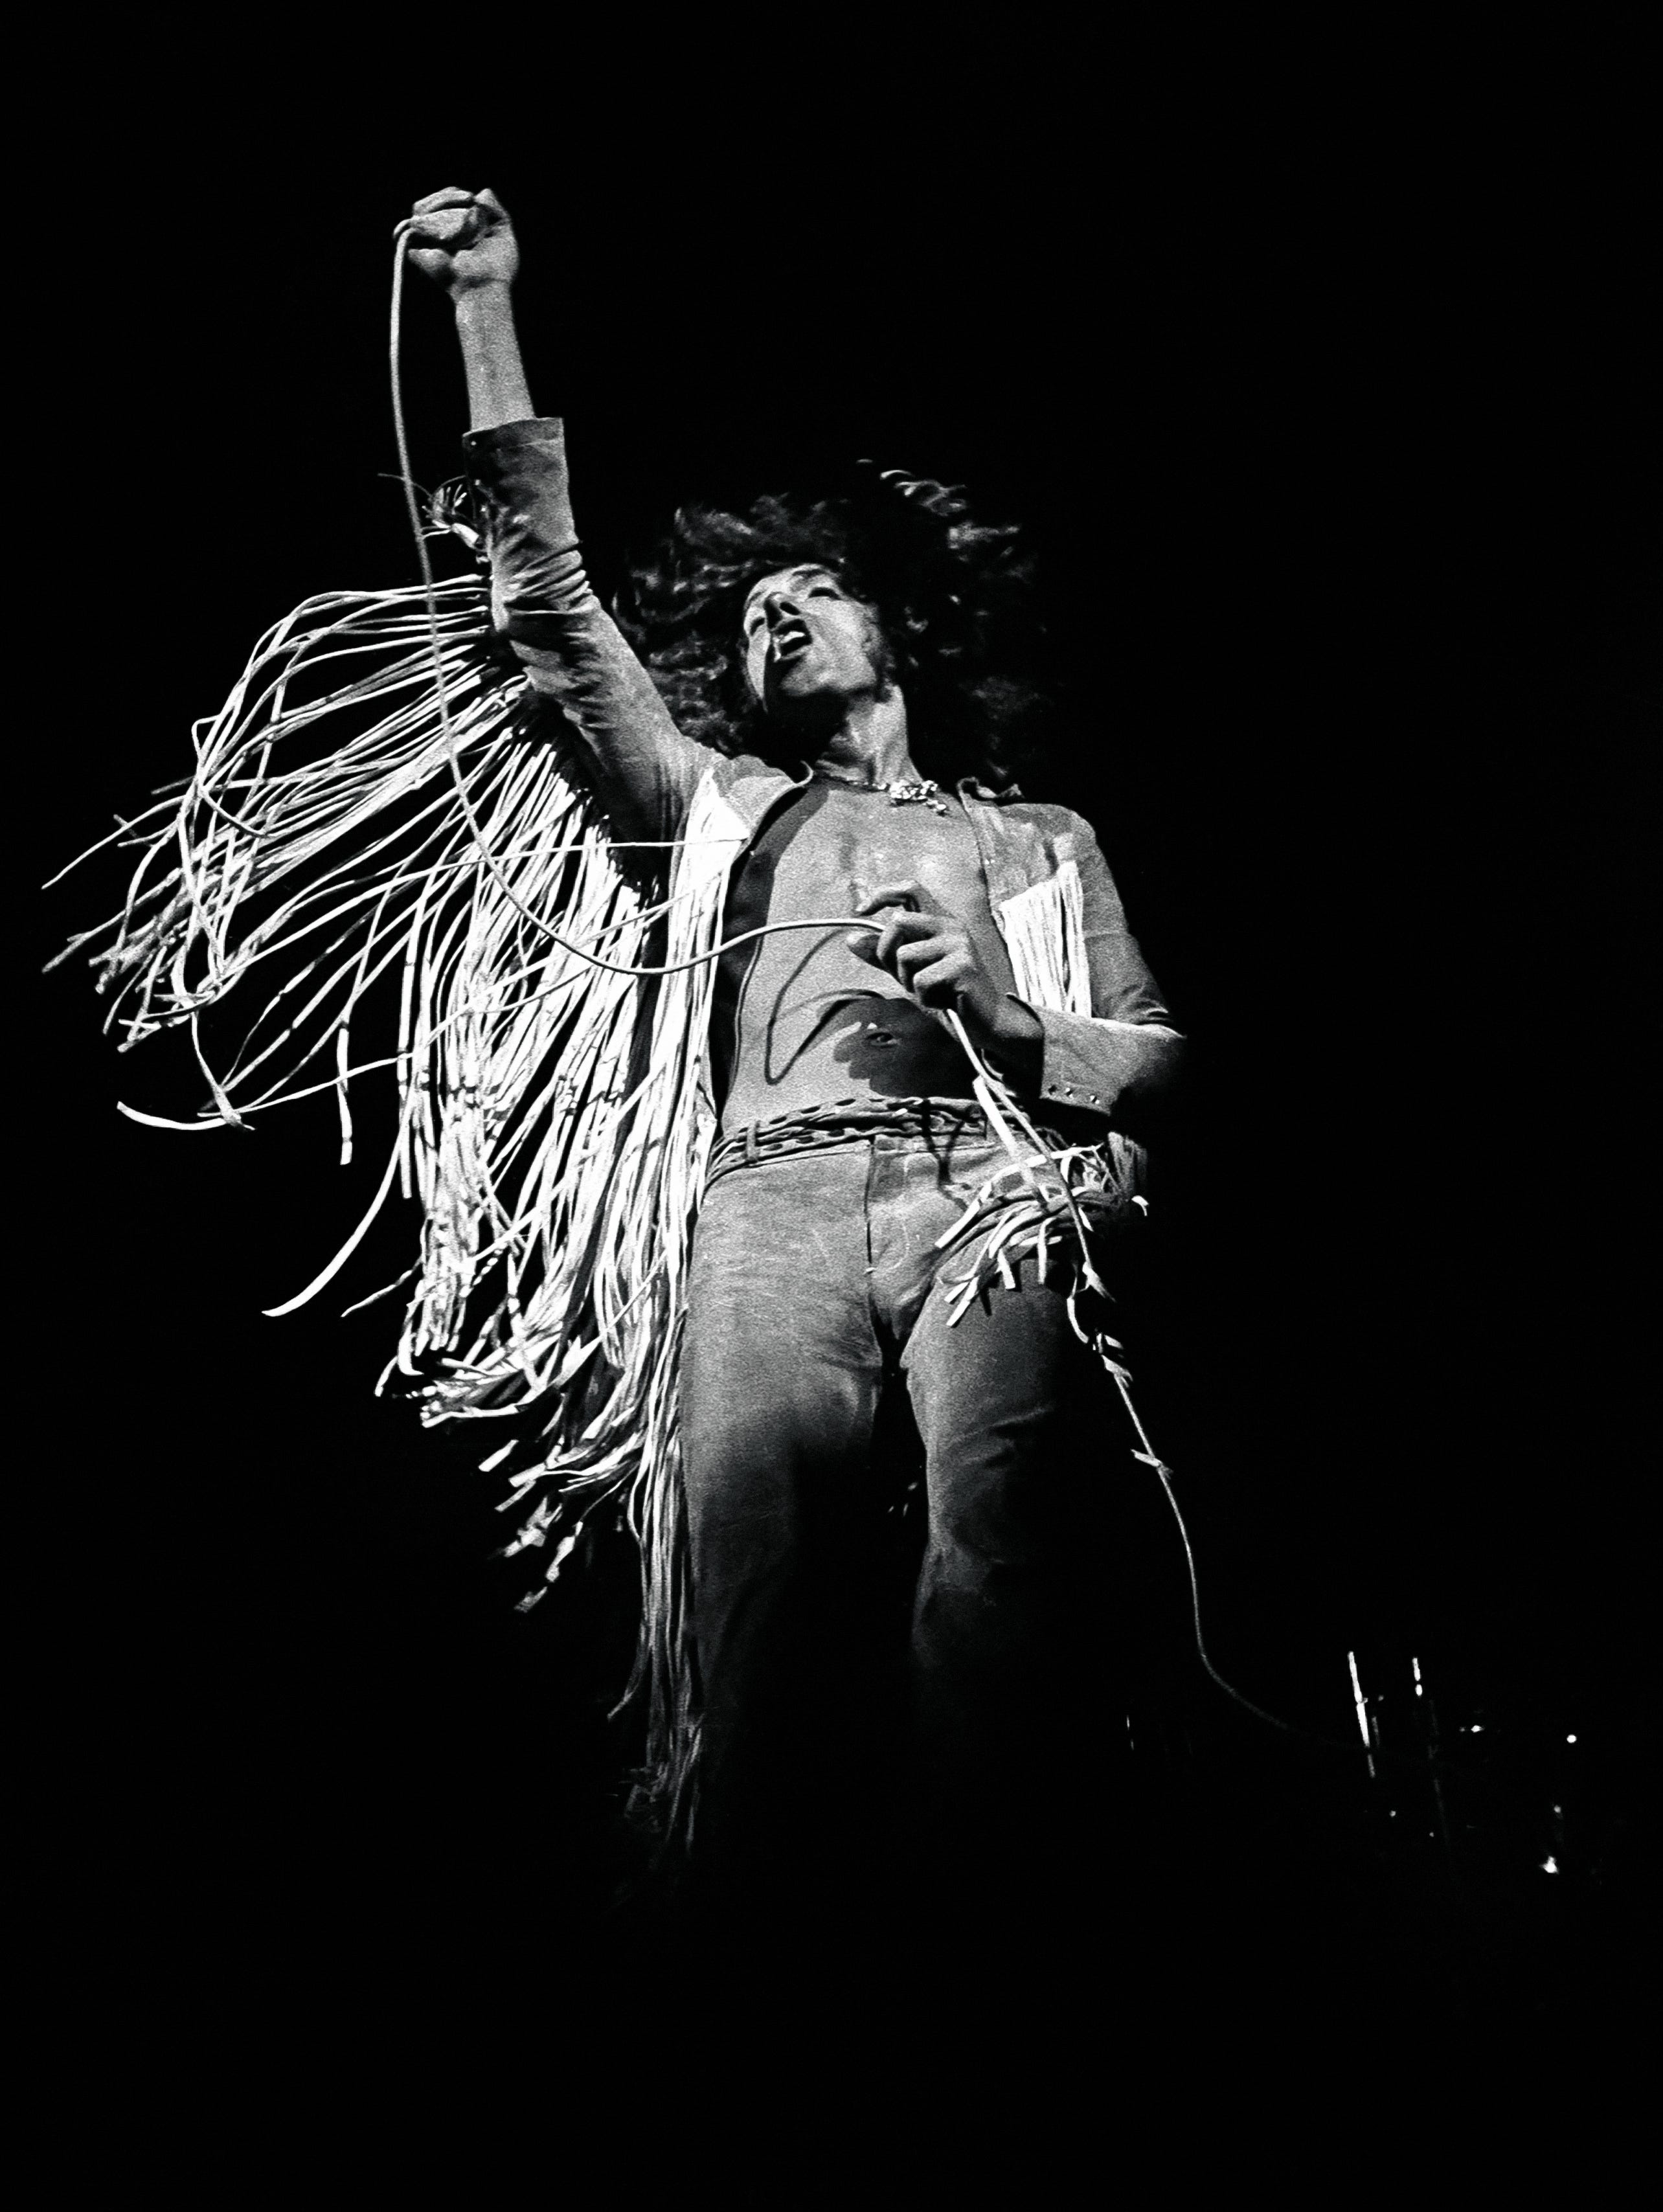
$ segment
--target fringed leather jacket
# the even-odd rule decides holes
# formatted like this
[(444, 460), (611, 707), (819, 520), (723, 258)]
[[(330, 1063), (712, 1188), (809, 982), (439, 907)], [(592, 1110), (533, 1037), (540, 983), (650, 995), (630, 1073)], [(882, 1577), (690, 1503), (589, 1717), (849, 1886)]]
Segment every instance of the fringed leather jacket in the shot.
[[(138, 856), (122, 911), (78, 939), (130, 1039), (188, 1027), (213, 1104), (188, 1123), (128, 1108), (141, 1121), (197, 1130), (239, 1124), (320, 1092), (337, 1100), (343, 1161), (352, 1157), (356, 1086), (368, 1077), (396, 1088), (398, 1125), (370, 1209), (324, 1270), (279, 1313), (325, 1291), (398, 1190), (420, 1205), (415, 1264), (373, 1297), (404, 1292), (404, 1320), (386, 1375), (418, 1396), (427, 1421), (485, 1420), (501, 1440), (481, 1463), (507, 1481), (519, 1528), (504, 1551), (543, 1554), (535, 1602), (596, 1516), (620, 1513), (642, 1552), (643, 1619), (634, 1686), (646, 1704), (648, 1793), (663, 1807), (680, 1801), (697, 1740), (680, 1498), (677, 1372), (690, 1245), (716, 1122), (707, 1075), (713, 961), (732, 872), (794, 779), (755, 757), (723, 757), (685, 738), (585, 580), (571, 526), (561, 425), (533, 420), (475, 435), (467, 448), (493, 571), (489, 598), (479, 580), (313, 598), (265, 634), (219, 714), (197, 726), (189, 779), (114, 834)], [(1089, 826), (1074, 813), (960, 786), (1018, 993), (1043, 1025), (1041, 1087), (1048, 1121), (1071, 1115), (1065, 1211), (1120, 1202), (1135, 1186), (1135, 1124), (1171, 1078), (1180, 1048)], [(491, 644), (493, 623), (584, 747), (605, 812), (574, 777), (569, 744), (526, 743), (518, 696)], [(211, 1066), (199, 1017), (233, 992), (251, 1017), (232, 1064)], [(671, 848), (670, 879), (644, 885), (619, 857), (619, 833)]]

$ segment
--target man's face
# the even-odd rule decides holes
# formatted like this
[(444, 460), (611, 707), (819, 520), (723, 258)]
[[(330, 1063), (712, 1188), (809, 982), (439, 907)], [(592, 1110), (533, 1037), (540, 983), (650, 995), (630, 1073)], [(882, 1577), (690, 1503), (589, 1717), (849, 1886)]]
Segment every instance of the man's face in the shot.
[(783, 570), (758, 580), (747, 598), (741, 622), (746, 672), (750, 689), (769, 714), (786, 719), (812, 719), (860, 696), (882, 696), (888, 682), (882, 634), (871, 612), (826, 568), (810, 565)]

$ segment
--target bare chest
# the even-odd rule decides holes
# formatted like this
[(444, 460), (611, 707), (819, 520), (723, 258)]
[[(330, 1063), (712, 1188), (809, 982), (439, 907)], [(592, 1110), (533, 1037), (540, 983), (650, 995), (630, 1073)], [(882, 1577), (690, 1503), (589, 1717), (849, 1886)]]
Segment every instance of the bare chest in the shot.
[(916, 881), (938, 906), (972, 926), (992, 923), (976, 836), (961, 806), (951, 800), (944, 815), (921, 805), (895, 806), (883, 795), (828, 786), (823, 800), (811, 811), (803, 810), (790, 835), (774, 850), (759, 854), (768, 875), (767, 903), (771, 919), (787, 920), (797, 915), (852, 913), (870, 896), (889, 884)]
[(851, 1095), (968, 1096), (970, 1079), (957, 1045), (939, 1018), (913, 1003), (899, 981), (851, 951), (847, 918), (884, 891), (916, 885), (918, 907), (953, 916), (966, 928), (986, 973), (1011, 989), (1008, 957), (991, 912), (975, 830), (956, 800), (941, 814), (920, 805), (895, 806), (882, 794), (815, 784), (765, 827), (739, 869), (727, 920), (732, 934), (759, 924), (814, 921), (834, 927), (773, 932), (736, 950), (719, 972), (713, 1036), (725, 1117), (755, 1118)]

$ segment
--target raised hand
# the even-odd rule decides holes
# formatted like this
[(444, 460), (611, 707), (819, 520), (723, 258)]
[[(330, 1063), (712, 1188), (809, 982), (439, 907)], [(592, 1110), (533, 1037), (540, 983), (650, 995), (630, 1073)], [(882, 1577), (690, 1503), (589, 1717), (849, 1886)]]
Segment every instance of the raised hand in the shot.
[(510, 286), (519, 270), (519, 252), (507, 210), (488, 188), (473, 193), (449, 187), (416, 202), (410, 234), (410, 258), (451, 296), (492, 285)]

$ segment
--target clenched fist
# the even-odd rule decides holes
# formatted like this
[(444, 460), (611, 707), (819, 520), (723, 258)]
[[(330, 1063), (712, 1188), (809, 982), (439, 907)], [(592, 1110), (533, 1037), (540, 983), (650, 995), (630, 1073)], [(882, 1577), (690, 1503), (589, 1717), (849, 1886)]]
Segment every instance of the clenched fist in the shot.
[(519, 270), (519, 252), (511, 222), (506, 210), (489, 189), (472, 193), (452, 188), (427, 195), (415, 204), (409, 237), (410, 258), (451, 297), (489, 285), (511, 285)]

